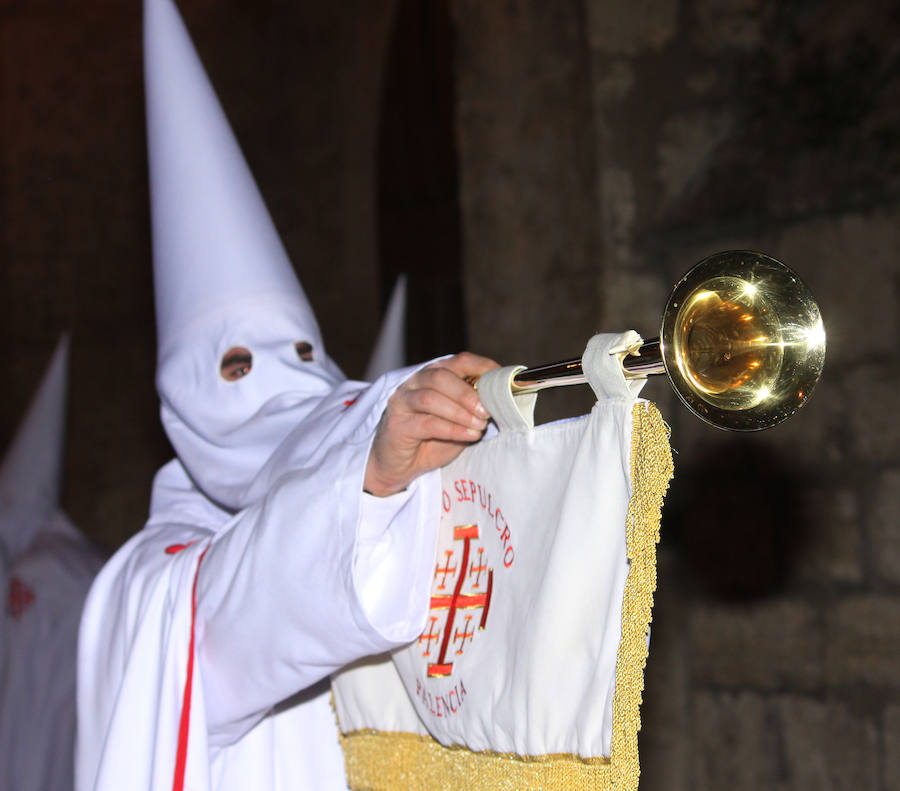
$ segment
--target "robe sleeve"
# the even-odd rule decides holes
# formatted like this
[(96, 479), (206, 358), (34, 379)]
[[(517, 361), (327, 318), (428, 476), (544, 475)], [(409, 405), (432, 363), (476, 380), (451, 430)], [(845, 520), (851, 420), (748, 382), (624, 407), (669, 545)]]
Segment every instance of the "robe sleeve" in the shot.
[(408, 643), (420, 634), (427, 614), (440, 509), (440, 485), (437, 470), (419, 478), (406, 492), (381, 501), (363, 493), (362, 484), (372, 436), (382, 410), (381, 398), (367, 404), (363, 396), (345, 409), (359, 409), (367, 415), (350, 431), (337, 435), (327, 406), (316, 417), (327, 425), (300, 425), (264, 473), (270, 478), (263, 495), (213, 536), (199, 573), (196, 620), (198, 675), (202, 678), (210, 743), (219, 746), (231, 744), (275, 705), (354, 660)]
[[(408, 613), (419, 611), (426, 600), (430, 599), (433, 575), (434, 545), (433, 534), (426, 529), (409, 529), (416, 521), (417, 499), (409, 490), (380, 499), (364, 492), (358, 543), (353, 571), (356, 590), (368, 621), (387, 639), (397, 643), (407, 643), (421, 633), (419, 618), (410, 630)], [(408, 573), (411, 558), (416, 566), (416, 573)], [(422, 481), (419, 485), (433, 486)]]

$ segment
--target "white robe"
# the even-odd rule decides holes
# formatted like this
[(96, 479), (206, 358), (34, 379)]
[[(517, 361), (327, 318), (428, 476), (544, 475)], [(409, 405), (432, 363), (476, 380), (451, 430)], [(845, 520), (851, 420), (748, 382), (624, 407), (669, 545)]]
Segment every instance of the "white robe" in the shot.
[(0, 615), (0, 788), (18, 791), (71, 791), (73, 784), (73, 756), (75, 737), (76, 640), (81, 607), (92, 580), (102, 564), (102, 555), (69, 521), (61, 512), (57, 512), (12, 563), (0, 573), (5, 610)]
[(362, 482), (371, 439), (388, 397), (406, 373), (385, 376), (369, 389), (353, 382), (340, 383), (282, 443), (254, 483), (261, 497), (238, 514), (226, 513), (197, 491), (177, 459), (161, 469), (155, 480), (150, 522), (118, 552), (99, 575), (85, 605), (79, 644), (79, 728), (76, 773), (76, 791), (187, 789), (194, 791), (338, 789), (346, 786), (336, 724), (328, 697), (327, 676), (348, 662), (407, 643), (420, 635), (427, 614), (440, 509), (438, 472), (423, 476), (405, 492), (382, 500), (362, 494)]

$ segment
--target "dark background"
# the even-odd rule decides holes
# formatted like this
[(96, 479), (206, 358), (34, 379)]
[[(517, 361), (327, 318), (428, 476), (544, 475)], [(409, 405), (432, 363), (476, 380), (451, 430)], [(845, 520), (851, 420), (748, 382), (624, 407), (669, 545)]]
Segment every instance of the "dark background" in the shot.
[[(410, 275), (409, 360), (471, 347), (507, 363), (533, 364), (578, 355), (593, 331), (633, 328), (654, 336), (671, 283), (694, 262), (717, 249), (758, 248), (794, 266), (820, 300), (829, 335), (827, 370), (810, 404), (786, 424), (765, 434), (735, 437), (700, 424), (676, 403), (662, 377), (645, 388), (672, 426), (677, 475), (664, 513), (659, 582), (641, 739), (644, 789), (890, 789), (900, 787), (900, 432), (896, 415), (900, 329), (900, 11), (896, 2), (697, 0), (506, 2), (187, 0), (179, 5), (322, 325), (330, 353), (351, 377), (361, 375), (389, 290), (400, 271)], [(84, 531), (111, 550), (142, 526), (153, 472), (171, 453), (159, 425), (153, 380), (155, 351), (138, 4), (101, 0), (0, 0), (0, 318), (5, 366), (0, 448), (9, 441), (61, 331), (73, 333), (64, 506)], [(588, 406), (585, 392), (542, 395), (538, 412), (546, 419)]]

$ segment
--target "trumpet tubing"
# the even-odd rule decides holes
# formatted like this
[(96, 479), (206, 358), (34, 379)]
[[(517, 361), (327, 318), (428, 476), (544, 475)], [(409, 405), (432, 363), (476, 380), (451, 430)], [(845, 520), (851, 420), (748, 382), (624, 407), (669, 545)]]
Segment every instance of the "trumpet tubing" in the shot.
[[(790, 417), (807, 401), (820, 376), (824, 364), (825, 332), (818, 305), (806, 285), (784, 264), (762, 253), (741, 250), (719, 252), (701, 261), (680, 279), (670, 296), (662, 318), (659, 337), (643, 343), (637, 355), (625, 357), (621, 363), (626, 377), (666, 374), (680, 400), (698, 417), (720, 428), (738, 431), (754, 431), (771, 427)], [(585, 382), (579, 358), (523, 370), (513, 379), (513, 392), (535, 392), (544, 388)]]

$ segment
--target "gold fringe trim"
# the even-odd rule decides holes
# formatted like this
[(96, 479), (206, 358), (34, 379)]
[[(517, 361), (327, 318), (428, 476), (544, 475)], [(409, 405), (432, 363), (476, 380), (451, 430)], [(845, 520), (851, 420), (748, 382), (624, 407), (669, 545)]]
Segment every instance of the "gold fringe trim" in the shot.
[(644, 402), (633, 405), (631, 470), (632, 492), (626, 522), (626, 546), (630, 567), (623, 596), (622, 635), (617, 657), (611, 753), (610, 757), (583, 758), (564, 754), (526, 757), (494, 752), (475, 752), (459, 746), (445, 747), (429, 736), (362, 730), (341, 735), (349, 786), (356, 791), (569, 791), (636, 791), (640, 773), (637, 736), (641, 726), (639, 712), (644, 683), (644, 671), (648, 654), (647, 634), (652, 614), (653, 597), (656, 587), (656, 546), (659, 540), (662, 501), (673, 474), (668, 428), (655, 404)]
[(595, 790), (609, 774), (610, 766), (608, 758), (582, 759), (573, 755), (549, 755), (530, 758), (495, 752), (474, 752), (462, 747), (445, 747), (430, 737), (407, 733), (391, 733), (372, 731), (356, 731), (342, 736), (349, 786), (356, 791), (470, 791), (484, 789), (495, 791), (522, 791), (526, 789)]
[(633, 413), (631, 468), (632, 492), (626, 522), (626, 545), (630, 568), (624, 591), (622, 617), (622, 635), (617, 659), (611, 752), (611, 787), (617, 791), (633, 791), (637, 789), (640, 772), (638, 749), (638, 734), (641, 725), (639, 712), (644, 684), (644, 672), (648, 655), (648, 631), (652, 617), (653, 598), (657, 582), (656, 548), (660, 538), (660, 522), (663, 499), (673, 474), (669, 429), (655, 404), (646, 402), (634, 404)]

